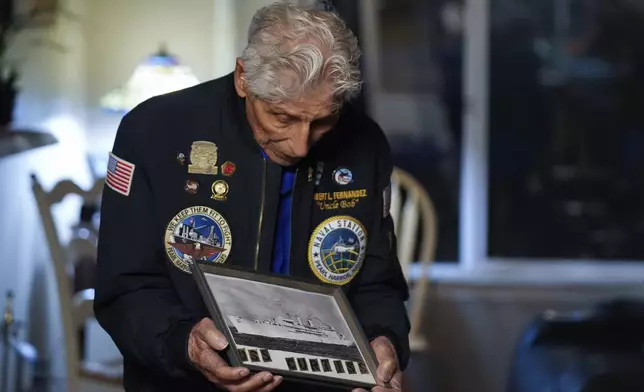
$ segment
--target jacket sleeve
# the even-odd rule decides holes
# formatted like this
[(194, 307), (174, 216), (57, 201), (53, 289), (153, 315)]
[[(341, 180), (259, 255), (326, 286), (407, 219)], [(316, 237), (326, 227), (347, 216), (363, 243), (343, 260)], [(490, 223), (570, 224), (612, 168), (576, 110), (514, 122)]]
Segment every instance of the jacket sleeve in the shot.
[(192, 327), (196, 324), (180, 301), (171, 283), (164, 260), (161, 224), (156, 214), (148, 175), (151, 163), (145, 156), (155, 152), (144, 147), (151, 144), (150, 130), (155, 129), (152, 122), (160, 115), (146, 110), (148, 104), (144, 103), (127, 115), (120, 124), (112, 152), (117, 157), (134, 165), (133, 176), (129, 192), (119, 193), (106, 184), (103, 192), (97, 262), (97, 278), (94, 308), (97, 320), (114, 341), (124, 358), (159, 374), (175, 377), (194, 371), (187, 356), (187, 339)]
[(405, 304), (409, 296), (408, 286), (403, 274), (397, 255), (393, 221), (388, 212), (388, 202), (386, 202), (393, 167), (389, 145), (382, 131), (377, 127), (377, 140), (378, 148), (376, 157), (377, 183), (378, 195), (377, 210), (373, 212), (374, 224), (368, 230), (368, 247), (363, 267), (351, 285), (348, 295), (357, 316), (370, 340), (383, 335), (389, 338), (396, 348), (401, 369), (405, 369), (409, 359), (409, 335), (410, 326)]

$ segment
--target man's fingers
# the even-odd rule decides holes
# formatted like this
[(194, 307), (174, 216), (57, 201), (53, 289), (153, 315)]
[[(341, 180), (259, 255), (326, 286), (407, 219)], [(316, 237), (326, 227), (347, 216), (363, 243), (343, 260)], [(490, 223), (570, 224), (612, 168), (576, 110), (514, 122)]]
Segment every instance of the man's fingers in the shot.
[(375, 340), (372, 342), (372, 346), (374, 353), (379, 361), (386, 358), (395, 357), (395, 353), (392, 349), (391, 345), (381, 340), (379, 341)]
[(402, 374), (401, 372), (397, 372), (393, 377), (390, 382), (391, 386), (394, 391), (402, 391)]
[(202, 339), (212, 348), (219, 351), (223, 350), (227, 347), (228, 343), (226, 337), (215, 326), (211, 319), (203, 319), (200, 323), (198, 330)]
[(268, 372), (262, 372), (249, 377), (250, 373), (249, 369), (241, 367), (231, 367), (217, 354), (215, 350), (221, 351), (227, 347), (228, 343), (223, 333), (218, 330), (212, 320), (205, 318), (199, 322), (195, 329), (198, 338), (196, 343), (199, 349), (198, 354), (198, 366), (206, 373), (218, 384), (233, 392), (240, 392), (271, 391), (281, 383), (283, 377), (275, 377)]
[(398, 372), (392, 379), (389, 385), (387, 386), (379, 385), (375, 387), (370, 391), (372, 392), (401, 392), (402, 390), (401, 382), (402, 378), (402, 373)]
[(218, 351), (225, 350), (228, 344), (226, 337), (219, 331), (215, 329), (210, 329), (203, 332), (203, 339), (207, 342), (209, 346)]
[(247, 379), (233, 385), (226, 385), (224, 382), (224, 386), (228, 388), (229, 391), (234, 392), (254, 392), (261, 388), (262, 388), (273, 382), (275, 377), (271, 373), (267, 372), (260, 372)]
[(381, 361), (378, 367), (376, 377), (379, 385), (381, 385), (390, 382), (393, 376), (397, 370), (397, 364), (395, 360), (390, 358), (388, 358)]
[(212, 374), (222, 383), (239, 382), (241, 381), (251, 373), (248, 369), (241, 367), (231, 367), (227, 365), (219, 366), (213, 369), (209, 369)]
[[(377, 386), (372, 389), (371, 392), (402, 392), (400, 380), (396, 383), (393, 379), (390, 387), (392, 388), (388, 388), (384, 386)], [(352, 390), (352, 392), (370, 392), (366, 390), (361, 388), (356, 389)], [(394, 379), (396, 378), (395, 376)]]
[(219, 355), (211, 349), (207, 348), (202, 350), (197, 351), (196, 355), (197, 355), (195, 363), (198, 366), (208, 371), (213, 372), (218, 368), (222, 366), (228, 366)]
[(231, 367), (214, 351), (210, 348), (203, 350), (199, 353), (198, 366), (202, 369), (206, 371), (218, 380), (226, 382), (232, 382), (239, 381), (248, 376), (250, 373), (248, 369), (241, 367)]
[(274, 376), (272, 381), (267, 385), (258, 391), (259, 392), (270, 392), (276, 389), (281, 383), (283, 379), (281, 376)]
[(379, 363), (376, 376), (379, 384), (387, 383), (391, 380), (398, 368), (395, 354), (389, 344), (375, 342), (372, 347)]

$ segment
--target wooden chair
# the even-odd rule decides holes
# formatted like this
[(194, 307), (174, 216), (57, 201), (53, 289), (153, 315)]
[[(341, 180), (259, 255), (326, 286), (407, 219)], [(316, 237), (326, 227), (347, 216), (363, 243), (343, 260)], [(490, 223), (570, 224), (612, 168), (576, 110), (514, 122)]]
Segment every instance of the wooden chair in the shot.
[(422, 185), (408, 173), (399, 168), (394, 168), (391, 181), (391, 202), (390, 213), (392, 217), (398, 242), (398, 256), (406, 278), (409, 282), (409, 273), (411, 265), (415, 262), (420, 263), (419, 278), (413, 282), (410, 298), (410, 320), (411, 324), (410, 337), (410, 345), (413, 352), (424, 351), (429, 347), (426, 340), (422, 333), (422, 322), (426, 304), (429, 286), (429, 270), (435, 256), (437, 237), (437, 218), (433, 202), (429, 195)]
[(96, 241), (91, 238), (74, 238), (66, 244), (62, 244), (55, 223), (52, 212), (52, 207), (62, 201), (66, 197), (73, 194), (81, 196), (86, 203), (94, 202), (99, 199), (103, 189), (104, 179), (96, 180), (93, 187), (87, 191), (83, 190), (71, 181), (65, 180), (58, 183), (48, 192), (44, 190), (34, 174), (32, 176), (32, 187), (37, 203), (49, 248), (57, 285), (65, 342), (65, 357), (67, 377), (67, 391), (78, 392), (88, 389), (88, 384), (96, 385), (89, 390), (122, 391), (122, 360), (118, 359), (111, 363), (93, 363), (82, 360), (79, 356), (79, 330), (85, 325), (87, 321), (93, 319), (93, 309), (94, 289), (87, 289), (72, 295), (72, 280), (67, 271), (73, 270), (73, 264), (83, 256), (96, 257)]

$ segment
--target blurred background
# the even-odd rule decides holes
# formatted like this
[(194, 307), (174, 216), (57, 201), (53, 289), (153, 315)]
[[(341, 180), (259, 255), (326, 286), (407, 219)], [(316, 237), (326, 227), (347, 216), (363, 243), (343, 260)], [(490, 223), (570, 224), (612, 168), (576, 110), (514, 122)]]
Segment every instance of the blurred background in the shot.
[[(644, 374), (642, 306), (644, 295), (644, 55), (644, 0), (338, 0), (330, 2), (359, 37), (363, 51), (364, 93), (359, 102), (382, 126), (390, 141), (398, 174), (393, 181), (399, 188), (396, 217), (407, 276), (413, 289), (414, 357), (405, 378), (410, 391), (495, 392), (502, 391), (586, 391), (593, 374), (608, 375), (609, 391), (642, 391), (634, 374)], [(245, 42), (248, 25), (255, 11), (272, 0), (0, 0), (0, 293), (8, 292), (2, 329), (0, 391), (69, 390), (64, 385), (82, 374), (98, 384), (77, 390), (97, 391), (118, 376), (118, 351), (81, 303), (91, 304), (92, 247), (69, 251), (69, 242), (95, 244), (100, 189), (115, 132), (124, 112), (145, 98), (231, 73)], [(85, 196), (62, 197), (70, 189)], [(70, 182), (49, 193), (63, 179)]]

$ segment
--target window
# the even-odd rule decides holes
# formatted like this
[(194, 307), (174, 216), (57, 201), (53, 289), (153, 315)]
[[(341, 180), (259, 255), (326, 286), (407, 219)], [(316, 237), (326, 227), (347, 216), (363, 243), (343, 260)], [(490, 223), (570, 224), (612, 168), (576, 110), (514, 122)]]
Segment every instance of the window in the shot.
[(434, 198), (440, 220), (438, 261), (457, 261), (454, 265), (437, 263), (432, 270), (434, 278), (520, 282), (632, 282), (644, 274), (644, 263), (630, 262), (644, 259), (644, 242), (638, 240), (644, 233), (643, 205), (644, 193), (644, 113), (637, 105), (644, 101), (644, 46), (636, 42), (644, 31), (644, 3), (625, 0), (427, 0), (363, 0), (359, 2), (360, 39), (365, 55), (366, 96), (369, 110), (388, 135), (396, 164), (418, 178)]
[(644, 116), (644, 45), (638, 42), (644, 32), (644, 7), (637, 1), (573, 0), (490, 0), (488, 133), (489, 137), (488, 184), (488, 253), (490, 257), (623, 260), (644, 260)]
[(462, 38), (461, 5), (460, 1), (432, 0), (419, 1), (409, 0), (386, 0), (378, 1), (364, 0), (360, 2), (360, 39), (364, 54), (367, 103), (372, 116), (383, 127), (391, 146), (395, 165), (410, 173), (426, 187), (440, 215), (437, 261), (458, 261), (459, 168), (462, 121)]

